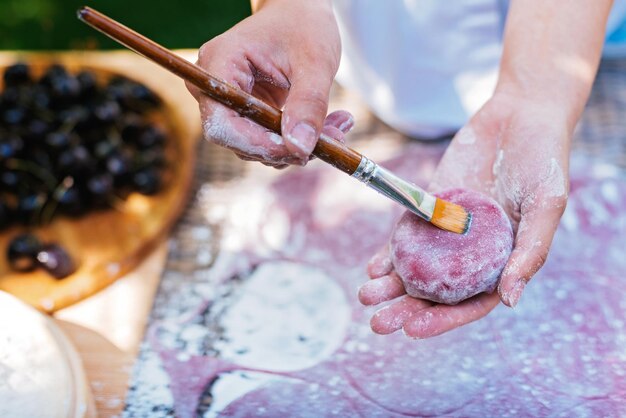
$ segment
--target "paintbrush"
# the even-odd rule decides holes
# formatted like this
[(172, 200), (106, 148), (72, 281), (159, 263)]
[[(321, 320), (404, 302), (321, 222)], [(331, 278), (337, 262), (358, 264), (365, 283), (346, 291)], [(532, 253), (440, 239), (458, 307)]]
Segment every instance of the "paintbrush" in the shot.
[[(264, 127), (280, 135), (282, 111), (257, 98), (213, 76), (200, 67), (184, 59), (151, 40), (95, 10), (84, 6), (77, 13), (79, 19), (121, 44), (156, 63), (194, 85), (210, 97)], [(363, 182), (370, 187), (402, 205), (423, 219), (442, 229), (461, 234), (469, 231), (472, 216), (463, 207), (440, 199), (411, 183), (400, 178), (339, 141), (322, 134), (313, 151), (313, 155)]]

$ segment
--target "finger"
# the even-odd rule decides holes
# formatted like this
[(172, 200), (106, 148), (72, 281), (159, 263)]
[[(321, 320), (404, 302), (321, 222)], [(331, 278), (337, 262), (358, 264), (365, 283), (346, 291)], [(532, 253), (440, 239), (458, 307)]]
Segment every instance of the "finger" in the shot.
[(255, 78), (253, 72), (253, 68), (245, 53), (237, 48), (233, 49), (232, 46), (234, 42), (223, 34), (203, 44), (198, 53), (197, 65), (205, 69), (210, 74), (249, 93), (252, 92), (255, 82)]
[(283, 135), (286, 140), (286, 146), (289, 151), (300, 158), (303, 164), (307, 162), (321, 132), (327, 111), (330, 89), (333, 80), (334, 72), (321, 69), (301, 70), (292, 76), (290, 90), (283, 109), (282, 128)]
[(405, 321), (403, 325), (403, 329), (406, 335), (412, 338), (429, 338), (446, 332), (479, 319), (488, 314), (499, 302), (498, 294), (494, 292), (491, 294), (481, 294), (473, 297), (456, 305), (452, 305), (436, 304), (429, 308), (420, 310)]
[[(281, 136), (266, 129), (209, 98), (193, 86), (187, 86), (199, 103), (203, 121), (205, 138), (220, 145), (235, 151), (240, 155), (245, 155), (251, 159), (283, 165), (287, 163), (299, 163), (299, 159), (292, 157)], [(253, 90), (255, 83), (253, 68), (244, 55), (224, 48), (219, 37), (215, 40), (204, 44), (199, 53), (198, 64), (216, 77), (249, 93)]]
[[(241, 60), (233, 59), (224, 56), (216, 60), (211, 57), (215, 54), (211, 52), (205, 52), (202, 48), (199, 53), (199, 58), (195, 64), (205, 69), (213, 76), (224, 82), (237, 87), (251, 94), (255, 84), (254, 76), (248, 65)], [(198, 102), (201, 98), (207, 97), (205, 93), (189, 81), (185, 81), (185, 85), (187, 89)]]
[(392, 333), (402, 328), (405, 322), (422, 310), (433, 305), (432, 302), (420, 299), (416, 299), (409, 296), (406, 296), (398, 301), (377, 311), (372, 317), (370, 321), (370, 325), (373, 332), (384, 335)]
[[(235, 152), (236, 156), (242, 160), (244, 161), (253, 162), (261, 162), (259, 159), (250, 157), (246, 155)], [(273, 163), (263, 162), (261, 163), (265, 165), (279, 170), (283, 170), (289, 166), (288, 164), (279, 164)]]
[(396, 274), (392, 274), (375, 280), (371, 280), (360, 287), (358, 294), (358, 298), (361, 304), (368, 306), (371, 305), (376, 305), (380, 303), (394, 299), (406, 293), (403, 283)]
[(290, 165), (286, 164), (278, 164), (266, 162), (261, 162), (263, 165), (274, 168), (275, 169), (281, 170), (286, 168)]
[(343, 132), (337, 128), (333, 126), (324, 126), (322, 129), (322, 133), (329, 137), (334, 139), (340, 142), (344, 142), (344, 138), (345, 136)]
[[(262, 78), (260, 79), (255, 79), (254, 89), (253, 87), (251, 94), (260, 99), (264, 102), (280, 109), (283, 105), (288, 94), (288, 90), (279, 86), (270, 78)], [(256, 76), (259, 76), (258, 72)]]
[(197, 86), (186, 80), (184, 82), (187, 89), (194, 98), (198, 101), (199, 101), (199, 97), (202, 96), (202, 93)]
[(326, 117), (322, 131), (326, 135), (340, 142), (345, 142), (345, 134), (349, 132), (354, 126), (354, 118), (349, 112), (341, 110), (333, 112)]
[(546, 261), (551, 244), (566, 203), (565, 197), (559, 198), (541, 199), (535, 198), (534, 202), (539, 203), (529, 209), (522, 208), (521, 218), (515, 240), (514, 248), (501, 276), (498, 292), (503, 303), (511, 308), (516, 306), (527, 283), (533, 277)]
[(235, 112), (217, 103), (204, 104), (209, 98), (200, 98), (201, 111), (204, 122), (203, 127), (204, 137), (210, 141), (234, 151), (241, 156), (245, 156), (249, 159), (277, 164), (287, 164), (300, 162), (289, 153), (281, 136), (267, 130), (246, 118), (242, 117)]
[(331, 113), (327, 116), (324, 122), (324, 126), (332, 126), (336, 128), (344, 134), (348, 133), (354, 126), (354, 118), (352, 114), (346, 111), (342, 110), (338, 110)]
[(380, 251), (373, 256), (368, 263), (367, 268), (367, 273), (370, 278), (375, 279), (390, 274), (393, 269), (393, 267), (389, 251), (389, 247), (387, 243), (387, 245), (383, 246)]
[(240, 159), (244, 161), (251, 162), (259, 162), (260, 160), (256, 158), (253, 158), (249, 156), (235, 151), (235, 155)]

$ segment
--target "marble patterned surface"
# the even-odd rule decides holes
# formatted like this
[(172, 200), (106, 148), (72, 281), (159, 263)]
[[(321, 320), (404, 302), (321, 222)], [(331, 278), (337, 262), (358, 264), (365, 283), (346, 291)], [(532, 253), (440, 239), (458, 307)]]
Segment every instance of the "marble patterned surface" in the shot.
[[(125, 416), (234, 417), (265, 416), (323, 417), (480, 416), (626, 416), (626, 188), (626, 63), (605, 61), (586, 112), (577, 133), (572, 161), (570, 201), (556, 236), (548, 262), (529, 285), (518, 308), (512, 310), (501, 306), (482, 320), (430, 340), (413, 341), (400, 334), (379, 337), (369, 330), (368, 318), (374, 310), (362, 307), (356, 300), (356, 288), (367, 279), (363, 268), (370, 255), (385, 242), (400, 209), (347, 177), (319, 162), (283, 173), (233, 162), (225, 153), (205, 144), (201, 145), (197, 187), (193, 201), (170, 242), (170, 254), (129, 391)], [(447, 144), (409, 143), (369, 115), (354, 97), (336, 91), (333, 104), (358, 110), (355, 141), (368, 154), (400, 174), (425, 186)]]

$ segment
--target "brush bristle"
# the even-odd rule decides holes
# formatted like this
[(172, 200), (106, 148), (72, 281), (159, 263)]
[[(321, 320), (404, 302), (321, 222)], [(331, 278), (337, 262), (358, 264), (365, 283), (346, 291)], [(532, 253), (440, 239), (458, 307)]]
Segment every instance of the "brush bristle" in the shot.
[(464, 208), (456, 204), (437, 198), (431, 222), (434, 225), (444, 230), (460, 234), (464, 234), (469, 231), (471, 223), (471, 214), (467, 212)]

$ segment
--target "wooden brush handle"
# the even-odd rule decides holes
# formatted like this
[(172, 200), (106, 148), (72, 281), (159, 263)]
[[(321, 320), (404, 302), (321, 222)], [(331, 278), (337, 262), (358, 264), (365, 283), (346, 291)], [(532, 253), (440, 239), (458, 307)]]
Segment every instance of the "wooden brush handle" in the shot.
[[(153, 61), (166, 69), (193, 84), (210, 97), (264, 127), (279, 134), (281, 133), (281, 125), (282, 111), (243, 91), (213, 76), (202, 68), (184, 59), (151, 40), (97, 11), (88, 7), (83, 7), (77, 12), (79, 19), (118, 42), (141, 55)], [(344, 144), (325, 135), (321, 135), (313, 152), (315, 156), (350, 175), (355, 172), (362, 158), (361, 154), (344, 145)]]

